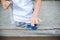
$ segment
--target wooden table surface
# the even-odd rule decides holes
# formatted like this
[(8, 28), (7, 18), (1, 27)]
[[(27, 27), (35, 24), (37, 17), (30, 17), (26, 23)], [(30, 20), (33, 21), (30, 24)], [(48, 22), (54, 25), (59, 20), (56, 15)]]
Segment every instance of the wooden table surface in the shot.
[(0, 40), (60, 40), (60, 37), (0, 37)]

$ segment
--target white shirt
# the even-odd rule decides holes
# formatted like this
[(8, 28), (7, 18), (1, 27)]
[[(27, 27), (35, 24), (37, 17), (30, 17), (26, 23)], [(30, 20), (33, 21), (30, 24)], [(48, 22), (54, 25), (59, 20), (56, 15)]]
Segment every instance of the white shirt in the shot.
[(13, 17), (14, 21), (22, 22), (29, 23), (30, 23), (30, 18), (32, 15), (34, 7), (34, 5), (32, 1), (33, 0), (12, 0), (13, 2)]

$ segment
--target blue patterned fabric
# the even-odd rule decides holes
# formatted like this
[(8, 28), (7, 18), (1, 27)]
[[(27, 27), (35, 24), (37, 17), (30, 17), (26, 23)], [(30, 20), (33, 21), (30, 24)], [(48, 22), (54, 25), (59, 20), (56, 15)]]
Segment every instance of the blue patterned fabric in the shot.
[(30, 23), (19, 22), (15, 21), (16, 28), (17, 27), (22, 27), (33, 30), (37, 30), (37, 24), (34, 24), (34, 26), (30, 25), (32, 24)]

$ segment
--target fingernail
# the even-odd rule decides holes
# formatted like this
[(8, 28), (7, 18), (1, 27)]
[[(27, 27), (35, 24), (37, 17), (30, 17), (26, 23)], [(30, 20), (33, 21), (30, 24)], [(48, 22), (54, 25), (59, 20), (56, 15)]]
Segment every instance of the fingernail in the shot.
[(33, 24), (32, 26), (34, 26)]

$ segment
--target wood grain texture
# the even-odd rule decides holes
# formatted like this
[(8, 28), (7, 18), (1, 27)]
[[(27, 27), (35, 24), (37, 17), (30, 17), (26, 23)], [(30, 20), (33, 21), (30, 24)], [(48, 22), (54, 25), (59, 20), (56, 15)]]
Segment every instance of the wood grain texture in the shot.
[(60, 37), (0, 37), (0, 40), (60, 40)]

